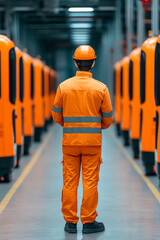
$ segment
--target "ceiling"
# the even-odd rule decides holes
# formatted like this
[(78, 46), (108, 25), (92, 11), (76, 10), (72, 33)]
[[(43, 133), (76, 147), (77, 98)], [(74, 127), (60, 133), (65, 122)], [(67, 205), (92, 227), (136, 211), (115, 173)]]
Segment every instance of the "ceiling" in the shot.
[[(110, 21), (112, 21), (115, 13), (115, 0), (29, 0), (25, 1), (21, 0), (0, 0), (1, 22), (1, 29), (5, 28), (5, 12), (7, 11), (19, 14), (21, 24), (25, 24), (26, 28), (35, 33), (41, 40), (46, 41), (47, 44), (54, 43), (54, 46), (61, 45), (63, 44), (67, 46), (77, 44), (77, 40), (79, 44), (93, 42), (97, 41), (100, 37), (102, 32), (105, 31)], [(80, 12), (70, 12), (67, 10), (71, 7), (91, 7), (95, 10), (92, 12), (88, 12), (84, 13)]]

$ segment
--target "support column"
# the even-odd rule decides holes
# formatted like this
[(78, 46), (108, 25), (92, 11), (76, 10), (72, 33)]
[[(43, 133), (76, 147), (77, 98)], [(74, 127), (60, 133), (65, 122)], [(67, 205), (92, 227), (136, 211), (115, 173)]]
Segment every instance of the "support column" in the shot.
[(152, 36), (158, 36), (159, 34), (159, 0), (152, 0), (152, 14), (151, 12), (152, 16)]
[(5, 24), (6, 36), (11, 39), (12, 36), (11, 31), (12, 20), (11, 17), (11, 10), (9, 6), (6, 7), (5, 16)]
[(132, 50), (132, 43), (133, 27), (133, 0), (125, 0), (126, 14), (126, 28), (127, 32), (126, 30), (127, 36), (127, 54), (131, 54), (130, 53)]
[[(27, 38), (27, 35), (26, 30), (27, 32), (26, 28), (26, 24), (24, 22), (22, 26), (21, 27), (21, 31), (23, 28), (22, 35), (22, 41), (23, 45), (22, 48), (29, 48), (28, 47), (28, 43), (27, 45), (28, 42), (26, 38)], [(24, 49), (22, 49), (22, 50), (23, 50)]]
[(20, 21), (19, 18), (19, 14), (18, 12), (14, 12), (12, 18), (12, 22), (13, 20), (12, 24), (12, 28), (13, 40), (16, 46), (18, 46), (20, 49), (20, 23), (19, 25)]
[(121, 1), (117, 1), (116, 5), (115, 20), (115, 29), (116, 33), (115, 31), (116, 38), (115, 51), (115, 55), (114, 62), (121, 60), (123, 56), (122, 49), (122, 43), (123, 39), (122, 32), (121, 14), (121, 7), (122, 3)]
[(144, 41), (145, 37), (145, 33), (144, 32), (145, 28), (144, 21), (144, 11), (142, 2), (139, 0), (137, 0), (137, 47), (140, 47)]

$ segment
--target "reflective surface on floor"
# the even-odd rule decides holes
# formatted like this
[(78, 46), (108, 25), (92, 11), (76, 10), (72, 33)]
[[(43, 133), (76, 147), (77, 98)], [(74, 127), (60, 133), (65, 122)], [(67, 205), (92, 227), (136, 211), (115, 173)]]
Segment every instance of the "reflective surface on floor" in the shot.
[[(34, 167), (23, 183), (17, 191), (0, 217), (0, 240), (16, 240), (20, 239), (27, 240), (83, 240), (95, 239), (100, 240), (156, 240), (160, 239), (160, 205), (157, 200), (130, 163), (124, 154), (119, 148), (112, 136), (114, 133), (113, 129), (108, 130), (103, 132), (103, 144), (102, 153), (103, 163), (101, 166), (99, 188), (99, 195), (98, 216), (97, 220), (105, 222), (106, 232), (87, 235), (82, 235), (82, 226), (80, 222), (78, 224), (78, 234), (71, 235), (64, 232), (64, 221), (61, 212), (61, 199), (62, 177), (62, 167), (60, 163), (62, 159), (61, 141), (62, 129), (56, 125), (53, 128), (53, 134), (51, 139)], [(78, 195), (79, 201), (79, 208), (82, 198), (82, 185), (80, 184)]]

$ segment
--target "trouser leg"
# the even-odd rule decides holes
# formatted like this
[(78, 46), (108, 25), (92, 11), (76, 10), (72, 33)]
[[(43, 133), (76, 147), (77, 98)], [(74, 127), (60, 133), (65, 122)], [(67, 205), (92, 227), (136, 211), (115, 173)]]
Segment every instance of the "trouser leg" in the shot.
[(83, 149), (82, 158), (82, 171), (83, 191), (83, 198), (81, 208), (81, 218), (82, 224), (95, 221), (96, 215), (97, 217), (97, 213), (96, 209), (98, 204), (98, 193), (97, 186), (98, 188), (99, 175), (100, 163), (102, 162), (101, 157), (101, 147), (86, 147)]
[(81, 162), (80, 155), (78, 149), (75, 148), (77, 147), (63, 147), (63, 181), (62, 200), (62, 213), (66, 222), (68, 222), (77, 223), (79, 219), (77, 216), (77, 190), (79, 183), (80, 172)]

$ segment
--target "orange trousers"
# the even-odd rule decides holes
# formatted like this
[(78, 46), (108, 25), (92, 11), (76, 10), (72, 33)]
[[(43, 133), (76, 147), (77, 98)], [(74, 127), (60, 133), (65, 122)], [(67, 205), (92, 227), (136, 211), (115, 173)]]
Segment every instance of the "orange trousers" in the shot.
[(101, 146), (89, 147), (84, 147), (74, 146), (76, 147), (68, 146), (63, 146), (63, 179), (62, 202), (62, 213), (66, 222), (78, 223), (79, 218), (77, 215), (77, 191), (79, 183), (80, 174), (81, 166), (82, 164), (82, 172), (83, 194), (83, 198), (82, 202), (80, 216), (81, 214), (81, 221), (83, 225), (88, 222), (92, 222), (96, 219), (97, 214), (96, 210), (98, 202), (98, 193), (97, 186), (98, 188), (99, 175), (100, 165), (102, 161), (101, 156)]

